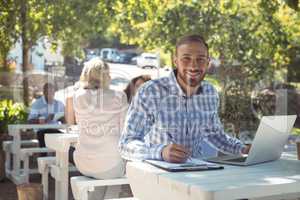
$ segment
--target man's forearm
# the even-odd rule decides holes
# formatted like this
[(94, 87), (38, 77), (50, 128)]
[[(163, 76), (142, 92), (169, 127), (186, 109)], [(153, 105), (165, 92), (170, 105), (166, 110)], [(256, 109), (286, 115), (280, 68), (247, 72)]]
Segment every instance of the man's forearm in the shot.
[(130, 140), (132, 141), (122, 142), (121, 142), (119, 147), (120, 147), (121, 156), (125, 159), (130, 160), (144, 160), (149, 159), (158, 160), (162, 160), (162, 158), (161, 154), (162, 150), (165, 145), (160, 144), (156, 145), (147, 146), (146, 144), (141, 141), (137, 140)]
[(223, 132), (218, 132), (220, 133), (213, 133), (207, 137), (207, 141), (217, 147), (217, 148), (225, 153), (237, 154), (241, 154), (243, 149), (246, 146), (242, 144), (241, 141), (235, 138), (233, 138), (227, 135)]

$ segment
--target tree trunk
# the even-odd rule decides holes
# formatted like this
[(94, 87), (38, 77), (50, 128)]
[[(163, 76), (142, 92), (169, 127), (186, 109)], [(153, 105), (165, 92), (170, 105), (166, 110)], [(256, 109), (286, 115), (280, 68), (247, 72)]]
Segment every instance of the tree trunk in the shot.
[(7, 61), (8, 52), (4, 53), (5, 52), (1, 52), (2, 56), (1, 54), (2, 58), (1, 58), (3, 62), (3, 67), (4, 71), (9, 71), (9, 69)]
[(35, 183), (28, 183), (30, 184), (25, 184), (19, 185), (17, 186), (18, 200), (41, 200), (43, 199), (42, 186), (41, 184)]
[(22, 28), (21, 32), (22, 46), (22, 61), (23, 81), (23, 97), (24, 103), (27, 107), (29, 104), (29, 83), (28, 79), (29, 63), (29, 49), (30, 51), (29, 39), (27, 35), (27, 5), (26, 0), (22, 0), (21, 7), (21, 22)]
[(22, 69), (23, 73), (23, 96), (24, 104), (27, 106), (29, 106), (29, 80), (28, 78), (29, 74), (28, 75), (29, 68), (28, 70), (29, 66), (28, 58), (29, 54), (29, 49), (27, 48), (23, 48), (23, 68), (22, 66), (23, 70)]
[(1, 59), (3, 63), (3, 71), (1, 71), (1, 80), (0, 84), (1, 84), (6, 87), (9, 87), (10, 85), (11, 73), (9, 72), (9, 68), (7, 60), (8, 51), (7, 53), (2, 52)]

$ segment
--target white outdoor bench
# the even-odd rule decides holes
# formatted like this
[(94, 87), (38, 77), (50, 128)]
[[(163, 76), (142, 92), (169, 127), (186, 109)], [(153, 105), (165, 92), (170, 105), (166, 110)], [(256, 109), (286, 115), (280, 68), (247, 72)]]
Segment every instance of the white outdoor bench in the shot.
[(29, 174), (34, 173), (36, 173), (37, 172), (33, 170), (31, 171), (29, 167), (29, 159), (33, 154), (40, 153), (46, 153), (53, 152), (55, 151), (48, 149), (50, 148), (44, 147), (37, 147), (33, 148), (22, 148), (20, 152), (21, 152), (20, 159), (22, 162), (23, 160), (23, 170), (22, 183), (29, 183)]
[[(130, 183), (126, 177), (122, 178), (108, 179), (98, 180), (100, 179), (95, 179), (84, 176), (76, 176), (71, 178), (71, 186), (73, 195), (75, 200), (88, 200), (88, 193), (94, 191), (95, 187), (102, 186), (125, 185)], [(129, 199), (134, 200), (134, 198), (121, 198), (122, 200)]]
[[(11, 154), (13, 154), (13, 150), (12, 149), (13, 145), (13, 141), (9, 141), (4, 141), (3, 144), (3, 149), (5, 153), (5, 171), (7, 176), (9, 176), (11, 173), (12, 168), (11, 157), (12, 159)], [(25, 140), (21, 141), (21, 147), (27, 146), (31, 146), (35, 145), (38, 146), (38, 140), (36, 139), (33, 139), (29, 140)]]
[(24, 178), (24, 168), (21, 168), (21, 157), (22, 151), (21, 153), (22, 146), (21, 148), (22, 141), (22, 137), (20, 136), (24, 133), (20, 130), (33, 129), (66, 129), (68, 126), (65, 124), (11, 124), (9, 125), (8, 126), (8, 134), (13, 137), (12, 141), (13, 141), (11, 149), (12, 153), (12, 157), (13, 165), (11, 172), (8, 177), (11, 181), (18, 185), (24, 183), (25, 179)]
[[(68, 200), (69, 188), (69, 172), (73, 169), (71, 168), (70, 170), (69, 157), (69, 152), (70, 146), (75, 146), (78, 140), (79, 135), (76, 133), (72, 133), (74, 134), (68, 133), (70, 134), (46, 134), (45, 137), (45, 142), (47, 147), (56, 151), (55, 152), (56, 161), (54, 165), (51, 165), (50, 171), (51, 175), (55, 180), (55, 200)], [(76, 169), (75, 167), (72, 168)]]
[(38, 170), (41, 175), (41, 180), (43, 188), (43, 200), (48, 200), (48, 189), (49, 191), (48, 184), (48, 178), (50, 170), (51, 165), (54, 165), (56, 161), (56, 158), (54, 157), (40, 157), (36, 160), (38, 160)]
[[(56, 173), (57, 167), (55, 166), (56, 162), (56, 157), (40, 157), (36, 160), (38, 160), (38, 170), (42, 177), (41, 176), (41, 181), (43, 188), (43, 200), (48, 200), (48, 196), (49, 190), (48, 186), (49, 181), (48, 176), (49, 178), (49, 174), (51, 171), (51, 176), (56, 179), (58, 175), (57, 171)], [(77, 171), (76, 167), (71, 164), (69, 166), (69, 170), (70, 172), (75, 171)]]

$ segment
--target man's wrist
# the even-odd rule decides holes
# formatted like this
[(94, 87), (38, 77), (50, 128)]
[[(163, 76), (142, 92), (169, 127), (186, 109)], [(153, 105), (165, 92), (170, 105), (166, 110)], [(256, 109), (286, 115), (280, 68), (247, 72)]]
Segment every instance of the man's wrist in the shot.
[(250, 150), (251, 146), (252, 145), (244, 145), (244, 147), (242, 149), (242, 154), (248, 154)]
[(247, 146), (243, 144), (240, 148), (239, 153), (242, 154), (246, 154), (244, 153), (247, 147)]
[(155, 149), (155, 151), (158, 153), (156, 155), (158, 156), (154, 159), (160, 160), (164, 160), (163, 153), (163, 149), (168, 145), (163, 144), (159, 144)]

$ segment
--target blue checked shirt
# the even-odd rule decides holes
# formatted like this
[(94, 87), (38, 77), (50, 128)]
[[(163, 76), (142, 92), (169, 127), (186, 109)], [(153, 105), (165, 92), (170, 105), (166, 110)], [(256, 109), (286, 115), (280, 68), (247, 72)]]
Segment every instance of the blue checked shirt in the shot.
[(217, 92), (213, 86), (206, 81), (201, 81), (201, 86), (195, 94), (189, 97), (183, 92), (176, 79), (176, 71), (172, 71), (170, 76), (150, 81), (143, 85), (139, 90), (129, 108), (119, 146), (122, 157), (128, 160), (142, 160), (149, 159), (162, 160), (161, 152), (164, 147), (171, 143), (181, 144), (191, 152), (193, 157), (203, 157), (203, 144), (208, 143), (223, 152), (233, 154), (240, 154), (244, 146), (239, 140), (229, 137), (224, 131), (218, 116), (219, 97)]

